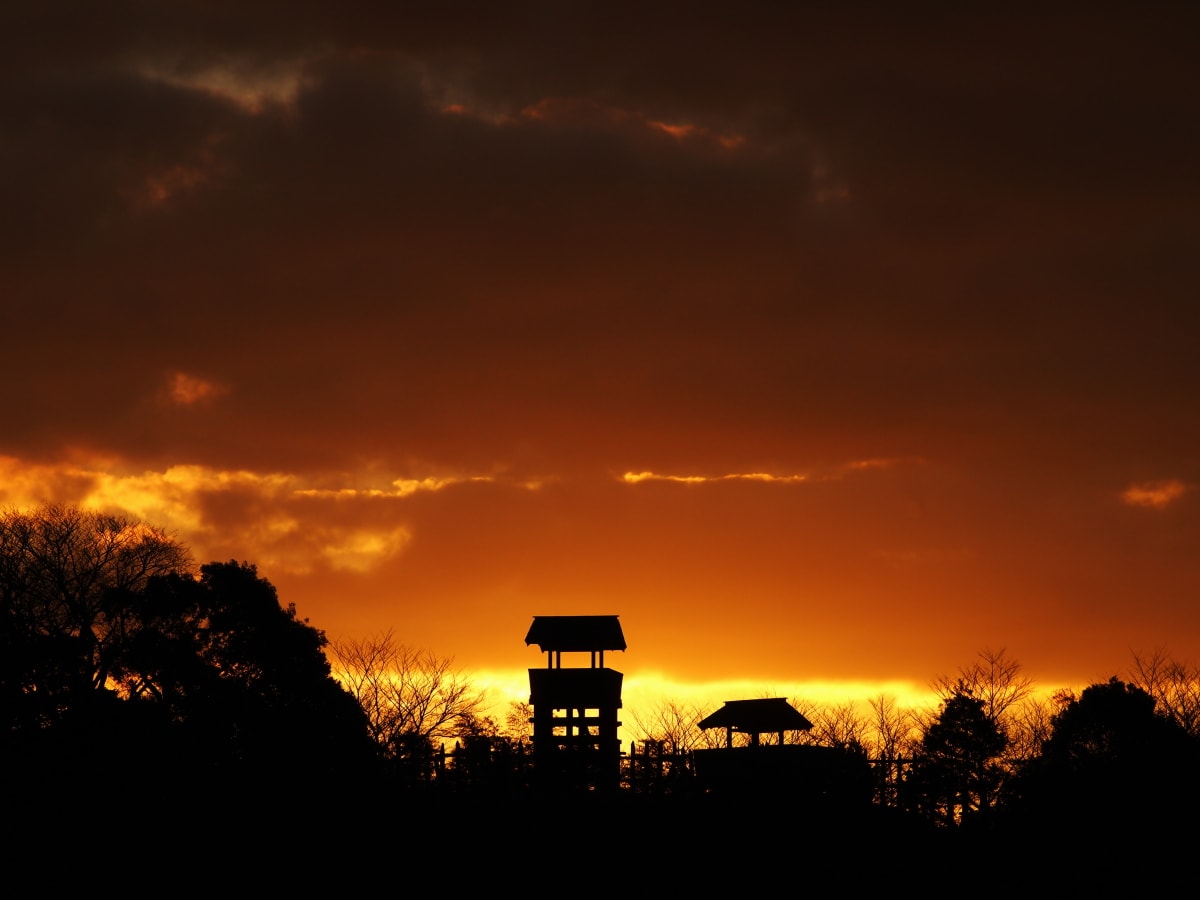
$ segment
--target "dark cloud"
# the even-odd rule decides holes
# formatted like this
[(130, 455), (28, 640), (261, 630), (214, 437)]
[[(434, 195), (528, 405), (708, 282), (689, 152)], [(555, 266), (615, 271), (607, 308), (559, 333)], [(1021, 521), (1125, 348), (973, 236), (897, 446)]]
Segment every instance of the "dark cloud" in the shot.
[[(504, 16), (465, 6), (460, 15), (410, 19), (368, 4), (340, 21), (322, 7), (188, 8), (151, 16), (136, 4), (94, 26), (96, 50), (71, 37), (68, 49), (9, 88), (5, 158), (12, 200), (7, 243), (29, 267), (13, 293), (35, 344), (107, 333), (111, 355), (144, 361), (145, 375), (202, 360), (240, 385), (241, 398), (286, 380), (309, 400), (294, 413), (333, 414), (366, 382), (426, 383), (441, 415), (467, 401), (480, 376), (520, 403), (522, 385), (556, 382), (587, 406), (628, 408), (640, 398), (699, 416), (735, 414), (744, 397), (826, 394), (825, 377), (877, 416), (894, 403), (958, 403), (938, 381), (965, 381), (975, 399), (995, 403), (994, 389), (1072, 377), (1079, 343), (1134, 342), (1137, 356), (1171, 339), (1123, 326), (1129, 308), (1172, 309), (1193, 266), (1195, 236), (1180, 199), (1195, 192), (1185, 121), (1196, 80), (1171, 33), (1115, 20), (862, 17), (756, 9), (720, 29), (706, 16), (665, 7), (636, 21), (594, 9), (566, 15), (538, 3)], [(242, 108), (235, 93), (291, 65), (296, 96)], [(656, 130), (656, 123), (695, 125), (745, 141), (734, 150)], [(562, 407), (538, 389), (527, 396), (535, 417)], [(1128, 372), (1117, 347), (1108, 364)], [(126, 381), (112, 395), (137, 393)]]

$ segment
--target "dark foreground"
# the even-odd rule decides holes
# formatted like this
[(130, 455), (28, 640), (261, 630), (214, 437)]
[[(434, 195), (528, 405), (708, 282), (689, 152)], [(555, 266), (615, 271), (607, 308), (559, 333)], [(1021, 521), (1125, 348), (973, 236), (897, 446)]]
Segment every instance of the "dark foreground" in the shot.
[(938, 828), (886, 808), (798, 808), (782, 798), (699, 795), (686, 797), (588, 794), (548, 796), (528, 792), (467, 796), (381, 790), (365, 784), (273, 786), (194, 783), (185, 789), (140, 785), (127, 773), (109, 772), (86, 783), (49, 791), (9, 790), (5, 863), (11, 877), (45, 890), (104, 887), (134, 896), (180, 890), (190, 895), (258, 891), (388, 892), (484, 892), (594, 896), (614, 890), (632, 897), (769, 893), (910, 894), (941, 896), (1004, 896), (1062, 891), (1153, 890), (1180, 882), (1194, 884), (1189, 865), (1198, 835), (1188, 809), (1168, 821), (1134, 821), (1113, 809), (1106, 816), (1036, 818), (1007, 813), (958, 828)]

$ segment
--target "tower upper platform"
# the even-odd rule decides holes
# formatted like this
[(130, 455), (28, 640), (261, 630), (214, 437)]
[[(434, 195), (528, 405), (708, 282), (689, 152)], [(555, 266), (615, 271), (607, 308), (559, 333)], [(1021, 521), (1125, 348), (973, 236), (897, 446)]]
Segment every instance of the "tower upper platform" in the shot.
[(525, 639), (526, 645), (537, 644), (542, 652), (593, 652), (611, 650), (624, 651), (627, 646), (617, 614), (597, 616), (535, 616)]

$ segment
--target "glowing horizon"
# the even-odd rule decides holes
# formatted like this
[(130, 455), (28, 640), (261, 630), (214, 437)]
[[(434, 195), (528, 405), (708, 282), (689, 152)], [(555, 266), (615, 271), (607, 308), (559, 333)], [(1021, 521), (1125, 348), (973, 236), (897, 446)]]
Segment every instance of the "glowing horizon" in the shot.
[[(716, 711), (728, 700), (781, 697), (808, 714), (850, 706), (868, 727), (875, 720), (872, 702), (884, 698), (894, 702), (898, 710), (921, 716), (936, 712), (942, 697), (931, 683), (920, 684), (903, 681), (768, 681), (734, 679), (710, 682), (683, 682), (657, 672), (640, 672), (624, 672), (619, 737), (624, 751), (628, 751), (631, 740), (642, 740), (644, 728), (654, 729), (654, 714), (668, 704), (674, 704), (683, 713), (700, 717)], [(503, 727), (510, 704), (529, 702), (528, 669), (506, 671), (461, 671), (461, 675), (484, 694), (486, 701), (483, 715), (491, 717)], [(1034, 700), (1049, 701), (1060, 691), (1077, 691), (1086, 685), (1079, 683), (1040, 684), (1034, 681), (1031, 696)], [(610, 667), (621, 671), (620, 666), (610, 663)]]

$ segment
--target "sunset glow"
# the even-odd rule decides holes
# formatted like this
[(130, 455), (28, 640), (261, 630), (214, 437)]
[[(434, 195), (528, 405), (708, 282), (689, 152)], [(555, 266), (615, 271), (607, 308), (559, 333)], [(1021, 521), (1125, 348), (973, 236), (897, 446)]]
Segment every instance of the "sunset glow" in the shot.
[(626, 674), (628, 709), (672, 697), (707, 704), (766, 692), (824, 703), (864, 702), (882, 692), (923, 704), (930, 681), (1001, 646), (1042, 686), (1078, 685), (1128, 671), (1132, 652), (1165, 646), (1182, 658), (1200, 656), (1200, 365), (1195, 345), (1200, 78), (1183, 21), (1098, 9), (1086, 24), (1012, 11), (947, 18), (895, 11), (874, 17), (776, 3), (626, 21), (606, 8), (473, 8), (463, 16), (355, 5), (253, 8), (228, 19), (197, 4), (152, 17), (94, 14), (70, 41), (52, 14), (22, 3), (22, 45), (3, 78), (3, 354), (0, 507), (75, 504), (162, 526), (198, 561), (248, 561), (329, 638), (380, 634), (450, 657), (505, 703), (540, 659), (522, 640), (533, 615), (619, 615), (630, 648), (608, 662)]

